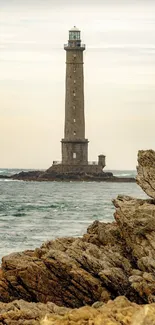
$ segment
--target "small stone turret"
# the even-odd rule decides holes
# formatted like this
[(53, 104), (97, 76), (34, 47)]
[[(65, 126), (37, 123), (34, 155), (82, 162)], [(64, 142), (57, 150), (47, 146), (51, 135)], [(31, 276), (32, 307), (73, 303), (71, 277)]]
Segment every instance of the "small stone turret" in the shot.
[(98, 157), (98, 165), (102, 167), (103, 169), (106, 165), (106, 161), (105, 163), (106, 156), (102, 154), (101, 153)]

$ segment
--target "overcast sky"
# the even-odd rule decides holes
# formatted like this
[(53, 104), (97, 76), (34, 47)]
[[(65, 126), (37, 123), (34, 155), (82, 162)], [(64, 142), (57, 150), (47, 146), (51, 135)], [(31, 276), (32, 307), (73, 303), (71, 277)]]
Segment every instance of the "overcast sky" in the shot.
[(86, 45), (87, 49), (84, 53), (86, 136), (89, 140), (89, 160), (97, 160), (98, 154), (103, 153), (107, 156), (107, 169), (135, 169), (137, 162), (137, 149), (155, 149), (155, 1), (144, 0), (117, 0), (113, 1), (107, 0), (77, 0), (72, 1), (62, 0), (0, 0), (0, 151), (1, 155), (0, 167), (16, 168), (47, 168), (51, 165), (53, 160), (61, 160), (61, 146), (60, 141), (63, 137), (64, 121), (65, 77), (65, 52), (62, 45), (68, 41), (68, 30), (75, 25), (82, 30), (82, 40)]

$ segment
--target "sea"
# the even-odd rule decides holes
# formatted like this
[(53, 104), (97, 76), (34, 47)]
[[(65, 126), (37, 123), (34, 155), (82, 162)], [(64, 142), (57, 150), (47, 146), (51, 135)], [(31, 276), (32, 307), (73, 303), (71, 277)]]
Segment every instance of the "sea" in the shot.
[[(15, 180), (0, 179), (0, 258), (13, 252), (17, 252), (25, 250), (34, 249), (40, 246), (43, 242), (57, 238), (71, 236), (75, 237), (82, 236), (86, 231), (89, 225), (92, 224), (95, 220), (99, 220), (103, 222), (109, 222), (113, 221), (114, 207), (111, 200), (115, 198), (120, 194), (124, 195), (128, 195), (139, 198), (146, 198), (146, 195), (136, 183), (117, 183), (95, 182), (27, 182)], [(136, 171), (128, 170), (112, 171), (115, 176), (128, 177), (136, 177)], [(0, 174), (7, 175), (12, 175), (21, 171), (20, 169), (0, 169)]]

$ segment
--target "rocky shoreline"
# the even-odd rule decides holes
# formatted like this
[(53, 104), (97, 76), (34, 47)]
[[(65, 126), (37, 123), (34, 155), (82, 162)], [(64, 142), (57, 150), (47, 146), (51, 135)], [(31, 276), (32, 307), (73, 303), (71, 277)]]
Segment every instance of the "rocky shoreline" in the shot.
[(104, 172), (99, 174), (73, 173), (53, 173), (45, 171), (46, 172), (40, 171), (30, 171), (26, 172), (22, 171), (21, 173), (15, 174), (11, 176), (0, 175), (0, 178), (5, 179), (19, 180), (28, 181), (36, 181), (40, 182), (47, 181), (57, 181), (59, 182), (64, 181), (68, 182), (73, 181), (84, 181), (88, 182), (92, 181), (97, 182), (136, 182), (136, 179), (131, 177), (119, 177), (113, 176), (113, 174), (109, 172)]
[(114, 221), (110, 223), (95, 221), (88, 229), (86, 234), (79, 238), (61, 238), (44, 243), (41, 247), (34, 250), (11, 254), (3, 257), (0, 274), (0, 324), (17, 325), (23, 324), (28, 325), (37, 325), (41, 324), (52, 325), (72, 325), (76, 324), (83, 325), (155, 325), (155, 319), (155, 153), (152, 149), (147, 151), (139, 151), (138, 155), (137, 182), (150, 198), (144, 200), (120, 195), (112, 201), (115, 207)]

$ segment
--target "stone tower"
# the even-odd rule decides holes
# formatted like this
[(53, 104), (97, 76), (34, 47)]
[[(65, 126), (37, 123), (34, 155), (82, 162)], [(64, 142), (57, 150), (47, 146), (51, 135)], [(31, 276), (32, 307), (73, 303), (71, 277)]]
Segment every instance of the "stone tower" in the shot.
[(69, 31), (69, 37), (68, 44), (65, 44), (64, 48), (66, 51), (66, 86), (65, 109), (65, 118), (64, 139), (62, 139), (62, 165), (88, 165), (88, 141), (85, 137), (85, 125), (84, 102), (84, 84), (83, 61), (83, 53), (85, 49), (85, 45), (81, 43), (80, 30), (74, 26), (74, 28)]
[(105, 166), (105, 156), (102, 154), (98, 156), (98, 161), (88, 162), (88, 139), (85, 138), (85, 124), (84, 101), (84, 83), (83, 60), (83, 53), (85, 49), (85, 45), (81, 43), (81, 33), (79, 29), (74, 26), (69, 32), (69, 39), (67, 44), (65, 44), (64, 48), (66, 52), (66, 74), (65, 115), (64, 138), (61, 140), (62, 158), (61, 162), (53, 161), (53, 165), (48, 169), (48, 173), (54, 173), (58, 174), (58, 178), (62, 174), (66, 175), (72, 173), (75, 175), (79, 175), (83, 174), (87, 175), (102, 174)]

